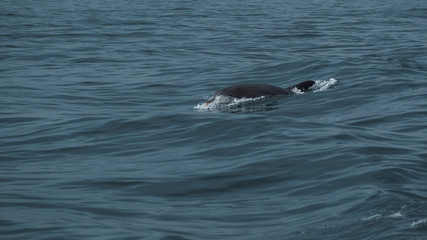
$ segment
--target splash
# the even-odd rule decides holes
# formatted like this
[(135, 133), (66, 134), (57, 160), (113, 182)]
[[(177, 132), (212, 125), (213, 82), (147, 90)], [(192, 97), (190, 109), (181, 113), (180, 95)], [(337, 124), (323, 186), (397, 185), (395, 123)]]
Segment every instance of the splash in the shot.
[(330, 88), (338, 82), (335, 78), (328, 78), (324, 80), (315, 80), (315, 85), (310, 88), (314, 91), (312, 92), (321, 92), (326, 90)]
[(195, 106), (194, 107), (195, 110), (202, 111), (229, 111), (235, 109), (246, 110), (244, 109), (249, 108), (252, 106), (256, 105), (264, 100), (265, 98), (264, 96), (255, 98), (243, 98), (239, 99), (227, 96), (224, 96), (220, 95), (215, 98), (215, 100), (209, 103), (200, 103)]
[(304, 94), (304, 92), (299, 89), (295, 87), (294, 86), (291, 90), (292, 93), (297, 94)]

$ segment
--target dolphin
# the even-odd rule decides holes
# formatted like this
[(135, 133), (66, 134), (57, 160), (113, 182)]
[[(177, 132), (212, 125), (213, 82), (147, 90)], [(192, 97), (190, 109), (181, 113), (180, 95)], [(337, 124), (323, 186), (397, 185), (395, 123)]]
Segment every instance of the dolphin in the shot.
[(305, 92), (316, 83), (313, 81), (304, 81), (293, 86), (286, 88), (282, 88), (277, 86), (266, 84), (243, 84), (231, 86), (223, 89), (218, 90), (205, 104), (206, 105), (214, 101), (217, 96), (228, 96), (240, 99), (241, 98), (253, 98), (265, 96), (263, 97), (269, 97), (277, 95), (289, 95), (296, 94), (292, 90), (296, 88), (302, 92)]

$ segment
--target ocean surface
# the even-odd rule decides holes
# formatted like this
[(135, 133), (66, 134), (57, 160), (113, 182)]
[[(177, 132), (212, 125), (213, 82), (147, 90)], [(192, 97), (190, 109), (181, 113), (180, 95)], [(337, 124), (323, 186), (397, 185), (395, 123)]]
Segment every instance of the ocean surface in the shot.
[[(265, 0), (173, 1), (84, 1), (23, 1), (1, 0), (0, 5), (0, 239), (100, 239), (150, 239), (173, 240), (220, 239), (427, 239), (427, 0), (389, 1), (354, 0), (294, 1)], [(218, 90), (235, 84), (264, 83), (286, 87), (311, 79), (317, 83), (310, 91), (283, 97), (234, 100), (228, 103), (203, 104)]]

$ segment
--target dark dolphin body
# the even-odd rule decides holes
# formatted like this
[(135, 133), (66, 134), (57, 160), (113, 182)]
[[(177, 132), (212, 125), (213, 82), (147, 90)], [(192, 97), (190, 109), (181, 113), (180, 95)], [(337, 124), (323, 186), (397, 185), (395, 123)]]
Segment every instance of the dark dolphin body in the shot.
[(279, 95), (293, 95), (292, 89), (296, 88), (303, 92), (307, 91), (307, 90), (316, 83), (313, 81), (305, 81), (300, 83), (293, 86), (287, 88), (283, 88), (272, 85), (266, 84), (244, 84), (231, 86), (220, 90), (215, 93), (205, 104), (209, 104), (211, 102), (215, 100), (216, 96), (222, 95), (223, 96), (228, 96), (236, 98), (254, 98), (263, 96), (268, 97)]

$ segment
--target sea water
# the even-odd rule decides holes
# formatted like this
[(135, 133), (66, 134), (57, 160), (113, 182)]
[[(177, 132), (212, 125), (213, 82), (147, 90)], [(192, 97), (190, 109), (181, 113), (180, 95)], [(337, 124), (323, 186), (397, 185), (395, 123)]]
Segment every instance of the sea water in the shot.
[[(427, 239), (427, 1), (336, 1), (279, 1), (275, 0), (221, 1), (24, 1), (2, 0), (0, 4), (0, 239), (323, 239)], [(218, 90), (235, 84), (262, 83), (288, 87), (307, 80), (315, 80), (317, 85), (308, 92), (284, 97), (236, 100), (205, 108), (202, 104)]]

